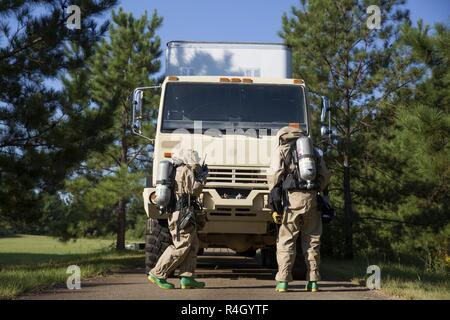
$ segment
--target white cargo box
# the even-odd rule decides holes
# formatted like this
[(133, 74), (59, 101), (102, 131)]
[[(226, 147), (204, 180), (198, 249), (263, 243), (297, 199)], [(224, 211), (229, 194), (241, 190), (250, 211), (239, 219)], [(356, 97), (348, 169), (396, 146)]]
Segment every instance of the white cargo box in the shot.
[(284, 78), (291, 78), (291, 53), (290, 48), (283, 44), (263, 43), (238, 43), (216, 42), (202, 42), (172, 41), (167, 43), (166, 58), (166, 75), (195, 76), (236, 76)]

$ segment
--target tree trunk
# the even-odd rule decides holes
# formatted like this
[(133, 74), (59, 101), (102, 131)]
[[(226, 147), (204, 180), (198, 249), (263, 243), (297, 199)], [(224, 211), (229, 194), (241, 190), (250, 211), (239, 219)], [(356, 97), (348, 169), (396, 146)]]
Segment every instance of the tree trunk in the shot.
[(344, 257), (348, 259), (353, 259), (353, 215), (351, 194), (350, 175), (350, 168), (347, 153), (344, 157), (344, 177), (343, 181), (344, 197)]
[[(125, 241), (126, 219), (126, 209), (127, 199), (120, 197), (117, 207), (117, 235), (116, 250), (125, 250)], [(127, 104), (125, 104), (122, 109), (121, 118), (122, 116), (122, 122), (121, 145), (120, 165), (124, 165), (128, 166), (128, 155), (127, 132), (128, 119), (127, 114)]]
[(343, 180), (344, 202), (344, 258), (353, 259), (353, 212), (352, 208), (351, 187), (350, 162), (350, 156), (351, 130), (350, 99), (349, 94), (347, 89), (345, 108), (345, 113), (346, 117), (345, 122), (345, 140), (343, 157), (344, 175)]
[(117, 233), (116, 250), (125, 250), (125, 232), (126, 210), (126, 203), (125, 199), (120, 199), (117, 206)]

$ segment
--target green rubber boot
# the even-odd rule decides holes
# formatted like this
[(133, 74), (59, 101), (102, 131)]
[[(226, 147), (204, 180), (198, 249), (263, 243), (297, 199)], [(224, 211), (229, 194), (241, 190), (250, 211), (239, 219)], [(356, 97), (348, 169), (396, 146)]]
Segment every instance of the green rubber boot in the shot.
[(205, 283), (203, 282), (196, 281), (193, 277), (181, 277), (180, 283), (181, 287), (181, 289), (190, 289), (203, 288), (205, 287)]
[(164, 289), (174, 289), (175, 287), (174, 285), (168, 282), (164, 279), (160, 279), (149, 273), (148, 278), (148, 279), (151, 283), (156, 284), (159, 288)]
[(317, 281), (308, 281), (307, 285), (305, 287), (305, 291), (315, 292), (319, 291), (319, 287), (318, 286)]
[(288, 282), (284, 282), (278, 281), (276, 285), (275, 291), (276, 290), (278, 292), (286, 292), (288, 289)]

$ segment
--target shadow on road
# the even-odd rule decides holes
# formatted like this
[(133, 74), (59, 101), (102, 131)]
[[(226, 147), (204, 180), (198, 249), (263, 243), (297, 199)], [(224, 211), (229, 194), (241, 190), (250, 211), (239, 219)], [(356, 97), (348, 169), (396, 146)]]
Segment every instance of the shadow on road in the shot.
[[(198, 278), (205, 279), (228, 279), (231, 281), (236, 281), (241, 279), (274, 280), (277, 270), (268, 268), (261, 265), (261, 260), (259, 256), (253, 257), (247, 257), (238, 255), (230, 250), (213, 249), (215, 251), (208, 251), (198, 257), (196, 273)], [(343, 283), (348, 280), (340, 278), (335, 275), (323, 272), (322, 276), (321, 291), (338, 291), (335, 284), (339, 282), (340, 290), (344, 291), (348, 289), (353, 291), (357, 290), (362, 291), (368, 290), (358, 285), (347, 282)], [(140, 268), (139, 269), (117, 272), (117, 274), (145, 274), (145, 270)], [(305, 288), (301, 286), (297, 287), (291, 286), (293, 290), (302, 290)], [(176, 270), (172, 279), (177, 278), (179, 273)], [(265, 288), (273, 286), (256, 286), (253, 288)], [(241, 288), (249, 288), (249, 286), (244, 286)], [(324, 283), (323, 281), (332, 283), (330, 284)], [(330, 290), (326, 288), (335, 288)], [(240, 288), (239, 286), (234, 288)]]

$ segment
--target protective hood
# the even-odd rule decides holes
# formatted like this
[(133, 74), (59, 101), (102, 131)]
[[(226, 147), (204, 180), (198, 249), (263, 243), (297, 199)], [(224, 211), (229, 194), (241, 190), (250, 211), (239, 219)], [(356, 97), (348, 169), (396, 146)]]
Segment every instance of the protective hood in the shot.
[(300, 128), (292, 128), (294, 127), (285, 126), (278, 131), (276, 137), (279, 144), (284, 144), (290, 141), (298, 139), (303, 133), (303, 130)]
[(190, 149), (179, 149), (175, 150), (172, 156), (172, 160), (176, 163), (183, 163), (192, 167), (197, 167), (195, 166), (200, 165), (201, 160), (197, 152), (197, 151)]

